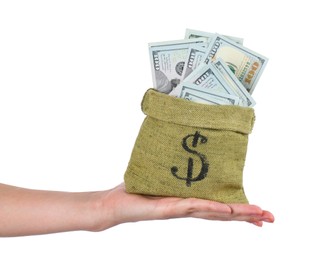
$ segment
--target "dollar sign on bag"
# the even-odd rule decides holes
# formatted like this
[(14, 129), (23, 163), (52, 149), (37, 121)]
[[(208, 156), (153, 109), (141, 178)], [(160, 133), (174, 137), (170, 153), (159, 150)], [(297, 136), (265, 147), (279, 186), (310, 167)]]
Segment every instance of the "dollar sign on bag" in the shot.
[[(206, 177), (208, 170), (209, 164), (208, 164), (206, 156), (202, 154), (196, 150), (189, 148), (189, 144), (191, 144), (192, 148), (196, 148), (198, 145), (205, 144), (207, 141), (207, 137), (204, 136), (200, 134), (201, 133), (197, 131), (193, 134), (192, 134), (185, 136), (182, 140), (182, 146), (184, 150), (199, 157), (199, 158), (201, 162), (201, 168), (198, 175), (195, 177), (193, 165), (194, 165), (194, 159), (190, 157), (188, 159), (188, 166), (187, 173), (185, 177), (182, 177), (177, 174), (178, 172), (178, 167), (174, 166), (171, 169), (171, 171), (172, 175), (181, 180), (185, 180), (186, 181), (186, 185), (187, 187), (191, 187), (191, 182), (199, 181), (202, 180)], [(188, 141), (188, 140), (192, 138), (192, 142), (188, 144)]]

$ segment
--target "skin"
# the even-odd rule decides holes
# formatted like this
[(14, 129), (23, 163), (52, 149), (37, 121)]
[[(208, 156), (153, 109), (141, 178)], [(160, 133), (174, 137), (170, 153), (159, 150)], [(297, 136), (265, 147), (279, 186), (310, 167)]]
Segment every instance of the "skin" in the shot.
[(259, 207), (254, 205), (240, 204), (225, 204), (217, 202), (193, 198), (157, 197), (129, 194), (125, 192), (124, 184), (123, 183), (107, 191), (83, 192), (66, 192), (54, 191), (34, 190), (17, 187), (4, 184), (0, 184), (0, 237), (36, 235), (79, 230), (88, 231), (102, 231), (122, 223), (133, 222), (148, 220), (192, 217), (210, 220), (233, 221), (243, 221), (248, 222), (260, 227), (265, 222), (274, 222), (274, 216), (270, 212), (263, 210)]

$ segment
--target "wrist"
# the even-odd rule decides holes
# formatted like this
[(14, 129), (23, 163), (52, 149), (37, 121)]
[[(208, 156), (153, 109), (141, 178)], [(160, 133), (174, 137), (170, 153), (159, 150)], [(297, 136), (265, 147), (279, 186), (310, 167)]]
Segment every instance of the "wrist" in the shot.
[(91, 192), (87, 212), (88, 212), (87, 216), (87, 220), (85, 226), (85, 230), (89, 231), (94, 232), (102, 231), (111, 227), (115, 225), (117, 225), (113, 223), (113, 215), (111, 207), (108, 205), (108, 199), (107, 199), (109, 191), (99, 191), (95, 192)]

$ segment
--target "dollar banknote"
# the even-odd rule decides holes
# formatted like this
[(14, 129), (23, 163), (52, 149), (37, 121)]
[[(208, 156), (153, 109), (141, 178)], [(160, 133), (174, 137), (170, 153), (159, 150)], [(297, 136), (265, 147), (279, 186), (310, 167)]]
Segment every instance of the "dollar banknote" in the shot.
[(209, 92), (210, 90), (212, 93), (223, 94), (221, 93), (226, 94), (235, 95), (234, 91), (232, 90), (230, 86), (222, 76), (220, 72), (218, 71), (214, 65), (210, 64), (201, 64), (203, 65), (199, 65), (198, 69), (196, 70), (187, 77), (171, 94), (171, 95), (178, 96), (180, 92), (181, 94), (182, 88), (184, 83), (193, 83), (193, 84), (198, 86), (203, 89), (205, 89)]
[(207, 64), (210, 62), (214, 62), (218, 58), (222, 58), (246, 89), (250, 93), (252, 93), (268, 61), (267, 58), (241, 45), (236, 43), (225, 37), (221, 35), (217, 34), (210, 43), (206, 53), (204, 62)]
[(185, 62), (181, 80), (183, 80), (186, 78), (203, 62), (205, 53), (206, 52), (206, 48), (202, 47), (190, 47), (188, 51), (187, 59)]
[(185, 83), (182, 87), (182, 89), (179, 97), (187, 100), (192, 101), (199, 103), (217, 105), (238, 105), (239, 101), (238, 97), (227, 94), (221, 93), (221, 94), (206, 90), (199, 87), (191, 83)]
[(186, 40), (172, 41), (168, 42), (150, 43), (149, 46), (150, 57), (152, 73), (154, 87), (159, 91), (164, 93), (168, 93), (179, 84), (181, 79), (183, 70), (184, 64), (187, 58), (189, 47), (198, 47), (205, 46), (204, 39), (184, 39)]
[(243, 39), (231, 36), (224, 36), (217, 33), (212, 33), (190, 29), (186, 29), (185, 38), (184, 40), (157, 43), (149, 43), (150, 57), (154, 87), (159, 91), (173, 96), (182, 98), (201, 103), (223, 105), (238, 105), (246, 107), (253, 107), (256, 103), (251, 95), (268, 62), (267, 58), (243, 46)]
[(214, 63), (212, 63), (221, 74), (227, 83), (229, 84), (235, 95), (239, 97), (241, 101), (240, 104), (242, 106), (249, 107), (253, 107), (256, 103), (255, 101), (245, 88), (232, 72), (228, 66), (226, 64), (221, 58), (217, 58)]
[[(217, 34), (216, 33), (212, 33), (206, 32), (190, 29), (186, 29), (185, 38), (186, 39), (200, 38), (204, 38), (207, 43), (210, 43), (214, 37), (216, 37)], [(225, 37), (226, 37), (238, 44), (243, 45), (243, 39), (238, 37), (230, 36), (225, 35)]]

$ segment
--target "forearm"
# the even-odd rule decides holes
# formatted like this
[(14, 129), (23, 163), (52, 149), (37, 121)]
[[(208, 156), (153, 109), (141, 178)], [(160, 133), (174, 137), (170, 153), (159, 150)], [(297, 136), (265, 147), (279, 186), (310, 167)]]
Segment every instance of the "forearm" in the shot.
[(99, 224), (97, 220), (99, 216), (100, 200), (99, 192), (79, 192), (81, 193), (34, 190), (26, 189), (0, 184), (0, 236), (14, 236), (42, 234), (78, 230), (95, 230)]

